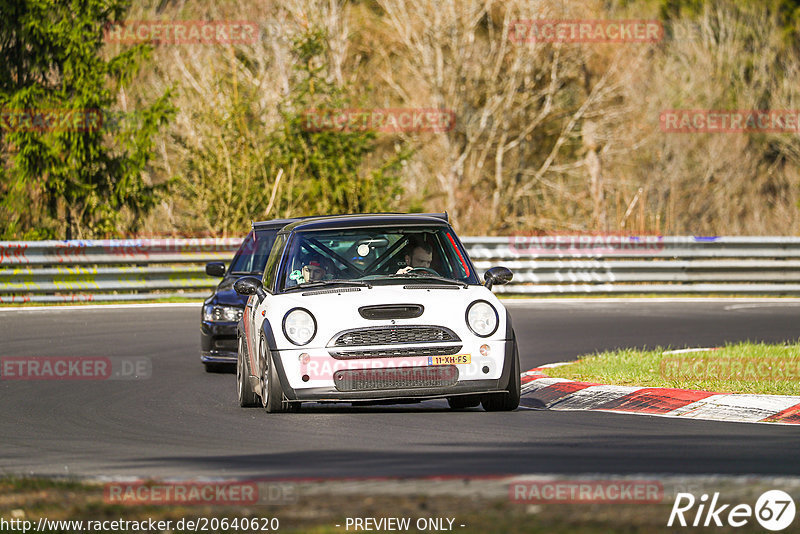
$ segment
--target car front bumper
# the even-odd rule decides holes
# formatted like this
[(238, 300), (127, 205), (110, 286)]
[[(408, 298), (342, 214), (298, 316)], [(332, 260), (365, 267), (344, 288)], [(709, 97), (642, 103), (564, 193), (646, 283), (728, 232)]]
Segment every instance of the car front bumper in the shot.
[(497, 393), (501, 393), (505, 390), (498, 386), (498, 380), (473, 380), (459, 382), (452, 386), (428, 388), (417, 388), (382, 390), (354, 391), (339, 391), (334, 388), (307, 388), (295, 390), (293, 396), (286, 392), (287, 399), (295, 401), (332, 402), (390, 401), (395, 401), (403, 399), (416, 400), (423, 400), (452, 397), (452, 396)]
[(206, 321), (201, 321), (201, 361), (204, 363), (236, 363), (238, 351), (237, 342), (237, 323), (233, 322), (227, 323), (214, 323)]
[[(402, 364), (407, 363), (415, 369), (434, 369), (438, 366), (417, 367), (414, 363), (424, 362), (425, 357), (415, 357), (409, 362), (398, 363), (391, 358), (373, 358), (358, 360), (344, 360), (331, 358), (322, 350), (308, 351), (309, 358), (323, 370), (322, 375), (309, 372), (310, 364), (301, 365), (303, 350), (293, 350), (273, 351), (272, 354), (284, 393), (290, 401), (315, 401), (346, 402), (394, 400), (404, 399), (421, 400), (466, 395), (504, 393), (508, 385), (514, 354), (514, 340), (500, 340), (488, 341), (482, 340), (474, 343), (465, 343), (462, 352), (472, 355), (471, 364), (447, 366), (457, 370), (453, 381), (444, 385), (405, 387), (396, 387), (373, 389), (342, 390), (334, 379), (337, 370), (349, 371), (355, 369), (361, 371), (409, 369)], [(491, 356), (480, 356), (479, 346), (485, 343), (490, 345)]]

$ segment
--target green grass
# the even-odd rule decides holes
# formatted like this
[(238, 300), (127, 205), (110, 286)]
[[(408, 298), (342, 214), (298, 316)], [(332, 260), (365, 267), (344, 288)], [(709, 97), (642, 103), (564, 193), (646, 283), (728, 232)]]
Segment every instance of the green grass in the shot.
[(563, 366), (547, 369), (547, 375), (581, 381), (620, 385), (690, 389), (727, 393), (745, 393), (791, 395), (800, 395), (800, 344), (776, 345), (749, 343), (729, 344), (717, 351), (676, 354), (663, 354), (667, 349), (658, 348), (650, 351), (631, 349), (605, 352), (582, 357), (576, 362)]

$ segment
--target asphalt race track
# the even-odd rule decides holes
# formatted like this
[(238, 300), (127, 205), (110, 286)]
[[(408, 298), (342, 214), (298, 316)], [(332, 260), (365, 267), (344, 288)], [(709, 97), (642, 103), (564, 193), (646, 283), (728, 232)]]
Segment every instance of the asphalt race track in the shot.
[[(0, 473), (163, 478), (224, 477), (342, 477), (521, 474), (526, 473), (642, 473), (800, 475), (797, 453), (800, 431), (797, 427), (687, 420), (593, 412), (552, 412), (521, 409), (512, 413), (450, 412), (442, 401), (384, 407), (312, 406), (297, 414), (266, 414), (260, 408), (242, 409), (236, 405), (234, 374), (206, 374), (199, 360), (199, 304), (181, 307), (0, 311), (0, 356), (145, 356), (152, 360), (152, 378), (134, 381), (0, 381)], [(739, 340), (791, 341), (800, 338), (800, 300), (663, 302), (642, 300), (638, 302), (586, 301), (517, 302), (509, 304), (520, 344), (523, 371), (543, 363), (573, 359), (579, 354), (616, 347), (711, 346)]]

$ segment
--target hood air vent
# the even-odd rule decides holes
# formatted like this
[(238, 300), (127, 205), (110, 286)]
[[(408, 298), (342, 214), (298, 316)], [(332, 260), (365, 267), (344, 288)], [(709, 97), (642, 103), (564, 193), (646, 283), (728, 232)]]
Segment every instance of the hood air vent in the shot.
[(397, 305), (384, 305), (364, 306), (359, 308), (359, 313), (363, 318), (371, 320), (402, 319), (416, 318), (422, 315), (424, 308), (423, 306), (414, 304), (399, 304)]

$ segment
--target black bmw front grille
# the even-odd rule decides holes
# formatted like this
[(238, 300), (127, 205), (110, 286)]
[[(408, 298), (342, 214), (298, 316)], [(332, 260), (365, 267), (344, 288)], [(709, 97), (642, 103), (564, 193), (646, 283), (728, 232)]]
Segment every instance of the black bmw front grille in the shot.
[(457, 354), (461, 351), (462, 345), (451, 345), (447, 346), (427, 346), (404, 348), (393, 348), (371, 349), (336, 351), (330, 351), (329, 354), (336, 359), (384, 358), (395, 357), (431, 356), (452, 355)]
[(380, 345), (425, 343), (454, 342), (460, 341), (459, 337), (451, 330), (443, 327), (433, 326), (399, 326), (395, 327), (377, 327), (349, 330), (335, 336), (332, 346), (357, 346)]
[(454, 385), (458, 379), (458, 369), (453, 365), (442, 365), (437, 366), (376, 369), (341, 370), (334, 373), (334, 385), (338, 391), (353, 391), (403, 389), (442, 387)]

